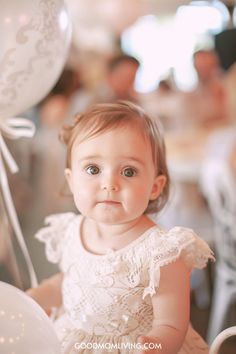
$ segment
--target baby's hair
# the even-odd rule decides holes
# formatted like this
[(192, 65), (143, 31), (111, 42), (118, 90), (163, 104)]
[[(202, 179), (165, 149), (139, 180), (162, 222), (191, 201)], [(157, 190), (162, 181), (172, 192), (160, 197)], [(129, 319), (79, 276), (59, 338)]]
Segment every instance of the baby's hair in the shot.
[(156, 168), (156, 176), (163, 175), (166, 177), (166, 183), (160, 196), (155, 201), (150, 201), (146, 213), (153, 213), (161, 210), (167, 202), (169, 194), (169, 175), (166, 162), (165, 144), (163, 138), (162, 130), (158, 123), (153, 121), (144, 111), (142, 108), (128, 101), (118, 101), (114, 103), (103, 103), (92, 105), (84, 114), (77, 114), (74, 118), (74, 124), (63, 128), (60, 134), (60, 140), (67, 145), (67, 152), (66, 167), (71, 169), (71, 154), (75, 141), (80, 143), (85, 140), (111, 130), (124, 126), (130, 125), (133, 129), (137, 129), (143, 134), (144, 138), (150, 141), (153, 161)]

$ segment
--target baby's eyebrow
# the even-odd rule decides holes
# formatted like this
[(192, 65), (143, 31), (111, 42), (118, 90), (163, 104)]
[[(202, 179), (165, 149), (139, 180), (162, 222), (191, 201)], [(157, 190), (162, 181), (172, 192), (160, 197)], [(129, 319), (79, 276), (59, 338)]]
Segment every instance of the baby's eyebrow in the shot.
[(89, 156), (85, 155), (87, 156), (79, 156), (77, 159), (78, 162), (81, 163), (85, 163), (92, 162), (101, 161), (102, 159), (102, 157), (98, 155), (87, 155)]
[(139, 164), (144, 165), (144, 161), (141, 159), (136, 157), (130, 156), (129, 157), (125, 157), (126, 160), (129, 161), (133, 161), (138, 163)]
[[(126, 163), (128, 164), (134, 162), (138, 163), (139, 165), (143, 165), (146, 163), (143, 160), (135, 156), (121, 156), (120, 158)], [(81, 156), (83, 157), (79, 158), (79, 161), (85, 161), (98, 160), (102, 160), (103, 158), (103, 156), (97, 155), (89, 155), (87, 156)]]
[(78, 160), (91, 160), (101, 158), (101, 156), (97, 155), (90, 155), (88, 156), (83, 156)]

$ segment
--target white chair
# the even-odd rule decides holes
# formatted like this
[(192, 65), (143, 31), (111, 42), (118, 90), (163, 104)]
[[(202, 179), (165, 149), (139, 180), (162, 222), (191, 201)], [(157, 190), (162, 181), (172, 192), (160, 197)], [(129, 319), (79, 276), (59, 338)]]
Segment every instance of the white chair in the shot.
[(219, 352), (219, 350), (224, 341), (228, 339), (229, 337), (234, 336), (236, 335), (236, 326), (234, 326), (226, 329), (219, 334), (217, 336), (214, 340), (210, 348), (209, 353), (210, 354), (218, 354)]
[[(201, 177), (201, 189), (207, 200), (214, 222), (214, 232), (216, 260), (214, 286), (213, 295), (207, 338), (208, 343), (211, 344), (214, 338), (227, 326), (228, 314), (232, 302), (236, 300), (236, 181), (231, 172), (226, 156), (222, 158), (210, 156), (203, 165)], [(223, 145), (225, 141), (218, 141), (218, 143)], [(216, 353), (215, 349), (209, 353)]]

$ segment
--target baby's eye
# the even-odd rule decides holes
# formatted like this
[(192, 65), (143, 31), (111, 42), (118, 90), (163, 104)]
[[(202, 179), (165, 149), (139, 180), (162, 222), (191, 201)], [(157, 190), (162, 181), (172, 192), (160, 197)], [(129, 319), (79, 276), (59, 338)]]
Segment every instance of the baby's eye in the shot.
[(85, 169), (88, 174), (95, 175), (99, 173), (100, 171), (100, 170), (97, 166), (93, 165), (89, 165), (91, 166), (86, 167), (86, 169)]
[(122, 175), (126, 177), (132, 177), (136, 175), (137, 173), (137, 172), (134, 168), (128, 167), (126, 169), (125, 167), (122, 171)]

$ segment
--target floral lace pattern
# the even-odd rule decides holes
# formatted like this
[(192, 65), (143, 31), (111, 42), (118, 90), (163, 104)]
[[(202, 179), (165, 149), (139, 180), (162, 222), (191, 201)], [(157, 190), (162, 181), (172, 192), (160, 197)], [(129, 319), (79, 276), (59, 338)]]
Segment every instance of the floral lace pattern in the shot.
[[(82, 334), (98, 338), (109, 337), (112, 342), (115, 338), (128, 337), (134, 341), (139, 334), (147, 332), (151, 327), (153, 316), (152, 312), (151, 297), (158, 289), (161, 267), (175, 261), (178, 257), (182, 257), (190, 268), (195, 267), (201, 268), (205, 266), (208, 259), (214, 258), (210, 249), (205, 242), (196, 236), (192, 230), (184, 228), (176, 227), (167, 232), (155, 226), (148, 230), (136, 240), (132, 242), (127, 246), (117, 251), (110, 250), (104, 255), (94, 255), (85, 250), (80, 240), (79, 233), (82, 217), (71, 213), (49, 216), (46, 221), (49, 225), (39, 231), (36, 235), (38, 239), (46, 243), (46, 253), (49, 260), (53, 262), (58, 262), (65, 275), (63, 283), (63, 295), (65, 314), (57, 320), (56, 326), (64, 348), (72, 341), (77, 342)], [(64, 350), (64, 353), (73, 353), (72, 348), (69, 352)]]

